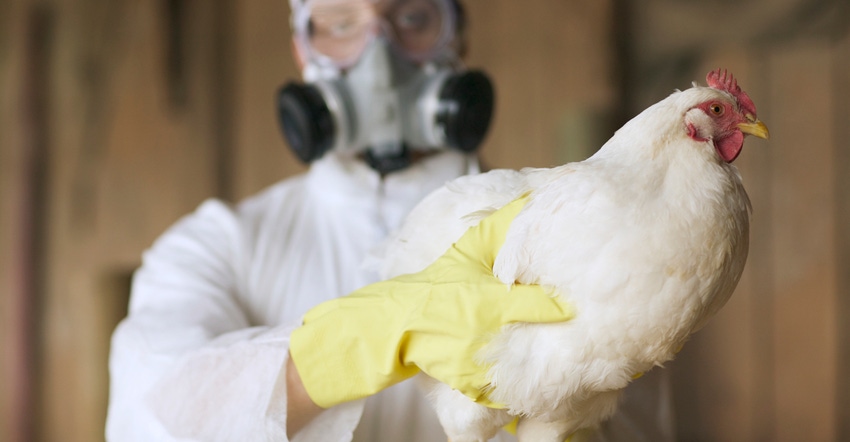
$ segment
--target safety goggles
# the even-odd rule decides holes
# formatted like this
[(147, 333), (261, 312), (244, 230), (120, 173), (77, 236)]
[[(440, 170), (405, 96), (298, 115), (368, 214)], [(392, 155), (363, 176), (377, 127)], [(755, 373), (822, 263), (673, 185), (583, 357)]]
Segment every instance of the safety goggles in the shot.
[(453, 40), (455, 34), (456, 12), (450, 0), (294, 0), (293, 5), (293, 25), (295, 33), (295, 42), (304, 55), (320, 64), (346, 68), (355, 64), (369, 44), (379, 35), (384, 36), (398, 52), (412, 60), (420, 62), (432, 59)]

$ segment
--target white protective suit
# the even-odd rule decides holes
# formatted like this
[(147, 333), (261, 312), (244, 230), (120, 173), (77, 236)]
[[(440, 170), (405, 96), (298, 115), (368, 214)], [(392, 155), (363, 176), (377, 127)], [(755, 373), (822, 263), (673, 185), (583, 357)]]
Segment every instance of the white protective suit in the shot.
[[(312, 165), (309, 172), (280, 183), (234, 207), (212, 199), (173, 226), (144, 254), (142, 267), (135, 274), (128, 317), (115, 330), (110, 358), (111, 388), (106, 433), (110, 442), (140, 441), (286, 441), (285, 361), (290, 331), (299, 325), (301, 315), (317, 304), (348, 293), (377, 279), (361, 266), (366, 256), (424, 196), (454, 177), (479, 171), (474, 158), (454, 152), (443, 152), (383, 179), (361, 162), (331, 153)], [(292, 440), (301, 441), (445, 442), (445, 437), (431, 409), (409, 380), (364, 401), (349, 402), (325, 411)], [(656, 369), (627, 390), (634, 399), (595, 440), (672, 440), (666, 385)], [(508, 441), (515, 439), (503, 431), (495, 440)]]

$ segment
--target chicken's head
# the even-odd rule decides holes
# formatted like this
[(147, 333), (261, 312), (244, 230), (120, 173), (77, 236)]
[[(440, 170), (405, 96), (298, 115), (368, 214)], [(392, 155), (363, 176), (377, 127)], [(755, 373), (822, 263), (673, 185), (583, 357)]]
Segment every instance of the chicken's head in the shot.
[(723, 70), (718, 69), (709, 73), (706, 78), (709, 87), (722, 92), (707, 100), (699, 103), (688, 111), (686, 118), (686, 124), (689, 137), (700, 142), (712, 142), (719, 156), (725, 161), (730, 163), (735, 160), (741, 151), (745, 135), (749, 134), (765, 139), (769, 137), (768, 129), (757, 117), (755, 105), (748, 95), (741, 89), (732, 75)]

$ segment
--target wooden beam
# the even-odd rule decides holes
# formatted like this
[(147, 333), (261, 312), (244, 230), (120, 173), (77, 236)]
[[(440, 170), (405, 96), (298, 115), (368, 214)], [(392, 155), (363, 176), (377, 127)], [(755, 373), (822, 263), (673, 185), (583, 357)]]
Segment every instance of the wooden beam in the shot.
[(845, 29), (844, 36), (836, 42), (833, 50), (832, 61), (833, 67), (832, 72), (833, 96), (838, 97), (834, 102), (831, 115), (834, 122), (834, 137), (837, 143), (834, 153), (834, 161), (836, 218), (835, 227), (837, 254), (837, 268), (841, 269), (837, 274), (837, 306), (835, 313), (838, 334), (837, 338), (838, 352), (836, 388), (836, 404), (837, 440), (850, 440), (850, 379), (847, 375), (850, 371), (850, 270), (850, 207), (850, 152), (846, 142), (850, 139), (850, 33)]
[(830, 42), (823, 40), (805, 40), (775, 48), (768, 61), (772, 80), (770, 100), (771, 141), (770, 148), (773, 154), (772, 211), (769, 216), (774, 220), (772, 247), (774, 254), (774, 364), (776, 376), (776, 441), (835, 440), (835, 411), (837, 333), (835, 312), (837, 307), (837, 249), (835, 201), (836, 197), (834, 160), (837, 144), (834, 138), (834, 119), (830, 116), (834, 109)]
[(227, 148), (228, 140), (220, 141), (221, 109), (231, 93), (217, 69), (228, 57), (217, 48), (231, 31), (218, 29), (221, 21), (219, 7), (230, 2), (184, 2), (185, 11), (168, 20), (168, 2), (88, 1), (91, 5), (56, 9), (58, 14), (50, 69), (53, 86), (50, 105), (49, 158), (48, 216), (43, 217), (47, 233), (45, 289), (41, 328), (43, 339), (43, 368), (37, 413), (38, 440), (88, 441), (102, 439), (107, 408), (109, 335), (126, 310), (128, 276), (139, 264), (141, 255), (164, 230), (209, 197), (220, 196), (223, 191), (219, 180), (220, 150)]
[(3, 317), (0, 337), (8, 363), (4, 363), (0, 392), (0, 402), (4, 411), (0, 428), (0, 439), (15, 441), (33, 440), (36, 430), (35, 417), (37, 409), (40, 331), (38, 327), (40, 316), (39, 307), (44, 294), (46, 240), (45, 235), (46, 191), (48, 179), (50, 82), (52, 26), (51, 12), (41, 4), (17, 3), (3, 9), (9, 26), (4, 28), (0, 42), (0, 94), (2, 105), (0, 127), (0, 143), (2, 147), (0, 201), (3, 217), (0, 227), (0, 264), (0, 292), (4, 293), (0, 308)]

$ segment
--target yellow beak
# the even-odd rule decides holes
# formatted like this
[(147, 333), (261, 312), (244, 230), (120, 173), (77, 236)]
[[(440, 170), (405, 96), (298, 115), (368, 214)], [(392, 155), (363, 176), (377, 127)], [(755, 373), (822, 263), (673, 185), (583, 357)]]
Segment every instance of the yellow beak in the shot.
[(767, 126), (762, 122), (751, 115), (747, 115), (748, 122), (738, 124), (737, 126), (743, 133), (756, 136), (757, 137), (765, 139), (769, 139), (769, 132)]

